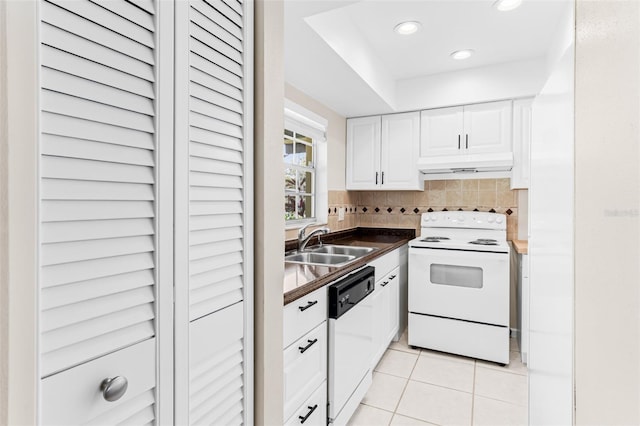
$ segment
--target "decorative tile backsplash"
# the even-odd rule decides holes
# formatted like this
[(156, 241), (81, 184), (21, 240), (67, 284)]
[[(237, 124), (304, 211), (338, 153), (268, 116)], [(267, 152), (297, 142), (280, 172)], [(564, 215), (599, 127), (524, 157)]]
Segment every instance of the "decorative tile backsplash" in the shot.
[[(425, 212), (438, 211), (491, 211), (507, 214), (507, 236), (509, 240), (517, 238), (517, 223), (518, 211), (516, 190), (510, 190), (510, 180), (506, 179), (492, 179), (425, 181), (425, 191), (329, 191), (329, 209), (328, 226), (333, 230), (347, 229), (359, 226), (366, 227), (390, 227), (413, 228), (420, 233), (420, 215)], [(345, 221), (338, 221), (338, 210), (341, 206), (345, 208)]]

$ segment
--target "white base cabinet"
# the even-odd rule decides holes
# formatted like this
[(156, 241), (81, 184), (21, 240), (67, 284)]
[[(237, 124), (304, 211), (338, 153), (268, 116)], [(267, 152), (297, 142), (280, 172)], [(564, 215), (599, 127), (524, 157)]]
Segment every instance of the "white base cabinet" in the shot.
[(377, 365), (391, 342), (398, 339), (400, 321), (400, 317), (407, 314), (400, 312), (400, 283), (402, 276), (401, 270), (407, 267), (406, 263), (401, 266), (401, 248), (372, 261), (368, 266), (374, 266), (376, 279), (372, 302), (373, 308), (374, 327), (373, 334), (374, 338), (371, 363), (372, 369)]
[(519, 343), (521, 355), (521, 360), (524, 364), (528, 364), (529, 340), (529, 258), (527, 254), (519, 254), (518, 281), (518, 287), (517, 295), (520, 312), (519, 323), (520, 327)]
[(305, 417), (304, 424), (319, 425), (326, 425), (327, 414), (327, 290), (325, 286), (285, 306), (283, 314), (283, 333), (284, 349), (283, 353), (284, 367), (284, 417), (286, 425), (300, 424)]

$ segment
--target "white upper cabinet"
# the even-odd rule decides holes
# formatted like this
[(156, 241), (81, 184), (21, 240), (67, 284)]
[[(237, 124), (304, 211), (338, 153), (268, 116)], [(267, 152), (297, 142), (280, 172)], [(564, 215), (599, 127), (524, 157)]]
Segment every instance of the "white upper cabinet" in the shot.
[(346, 185), (347, 189), (372, 189), (378, 187), (380, 177), (379, 172), (380, 166), (381, 126), (381, 116), (376, 116), (351, 119), (347, 120), (347, 181)]
[(381, 153), (381, 189), (395, 190), (421, 189), (422, 181), (415, 165), (419, 154), (420, 121), (418, 112), (397, 114), (382, 116)]
[(483, 154), (511, 152), (511, 101), (496, 102), (456, 107), (421, 111), (421, 129), (420, 157), (446, 156), (472, 154)]
[(513, 107), (513, 148), (514, 162), (511, 177), (511, 189), (529, 189), (530, 162), (531, 125), (532, 121), (532, 105), (533, 99), (514, 100)]
[(463, 107), (453, 107), (422, 111), (421, 114), (421, 137), (420, 148), (421, 156), (434, 155), (456, 155), (460, 152), (464, 121)]
[(418, 111), (409, 113), (351, 119), (347, 120), (347, 181), (346, 186), (348, 190), (419, 190), (423, 189), (416, 163), (419, 154), (420, 122)]

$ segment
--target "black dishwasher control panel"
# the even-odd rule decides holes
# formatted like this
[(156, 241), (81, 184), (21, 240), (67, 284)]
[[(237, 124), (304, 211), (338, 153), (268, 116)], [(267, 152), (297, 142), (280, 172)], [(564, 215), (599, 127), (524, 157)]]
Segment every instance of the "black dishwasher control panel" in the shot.
[(375, 267), (368, 266), (344, 278), (329, 286), (328, 290), (329, 306), (329, 319), (336, 319), (343, 315), (367, 296), (374, 291), (375, 273)]

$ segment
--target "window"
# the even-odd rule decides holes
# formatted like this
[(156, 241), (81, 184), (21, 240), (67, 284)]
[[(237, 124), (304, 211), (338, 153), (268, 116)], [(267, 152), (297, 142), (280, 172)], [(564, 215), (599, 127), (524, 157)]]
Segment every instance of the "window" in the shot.
[(308, 219), (315, 218), (315, 191), (316, 175), (314, 150), (314, 139), (298, 132), (285, 128), (284, 135), (284, 147), (283, 151), (285, 167), (285, 217), (286, 221), (293, 220)]
[(284, 215), (288, 227), (293, 227), (310, 222), (326, 222), (327, 195), (326, 184), (326, 143), (325, 138), (326, 120), (307, 110), (289, 101), (285, 101), (285, 123), (283, 137), (284, 188)]

